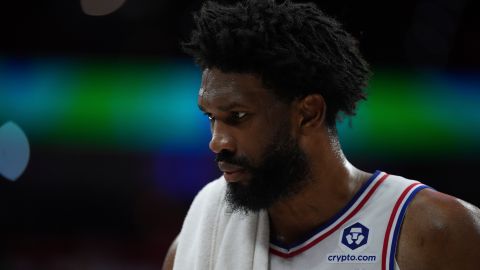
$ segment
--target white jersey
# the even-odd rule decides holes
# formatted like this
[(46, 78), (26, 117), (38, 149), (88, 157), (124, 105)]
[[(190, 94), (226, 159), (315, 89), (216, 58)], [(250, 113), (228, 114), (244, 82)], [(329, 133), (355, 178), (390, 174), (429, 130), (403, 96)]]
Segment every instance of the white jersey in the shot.
[(417, 192), (427, 187), (419, 182), (406, 179), (402, 177), (390, 175), (383, 172), (377, 171), (362, 187), (344, 209), (304, 241), (288, 246), (270, 241), (270, 270), (281, 270), (302, 269), (315, 270), (319, 269), (326, 270), (399, 270), (395, 258), (396, 248), (401, 225), (408, 205)]

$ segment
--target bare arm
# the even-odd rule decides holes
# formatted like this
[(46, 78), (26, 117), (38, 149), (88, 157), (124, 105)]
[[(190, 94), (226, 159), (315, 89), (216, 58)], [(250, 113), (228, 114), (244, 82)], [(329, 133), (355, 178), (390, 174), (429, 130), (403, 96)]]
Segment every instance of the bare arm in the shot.
[(174, 261), (176, 253), (176, 251), (178, 240), (178, 235), (174, 240), (169, 248), (163, 263), (162, 270), (172, 270), (174, 265)]
[(397, 261), (401, 270), (420, 269), (430, 270), (454, 269), (472, 270), (479, 269), (480, 243), (480, 209), (457, 198), (432, 190), (422, 190), (416, 197), (408, 209), (401, 232), (397, 255)]

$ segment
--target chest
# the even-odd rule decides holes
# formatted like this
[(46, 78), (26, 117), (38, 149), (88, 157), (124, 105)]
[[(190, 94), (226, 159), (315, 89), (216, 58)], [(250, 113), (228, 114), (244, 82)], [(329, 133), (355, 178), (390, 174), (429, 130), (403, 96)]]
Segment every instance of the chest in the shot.
[(338, 215), (314, 232), (309, 238), (290, 246), (282, 246), (281, 244), (272, 242), (270, 246), (269, 266), (271, 270), (303, 269), (342, 270), (399, 270), (395, 256), (401, 224), (408, 204), (418, 191), (427, 187), (417, 182), (404, 182), (398, 183), (391, 181), (384, 184), (381, 177), (359, 192), (359, 193)]

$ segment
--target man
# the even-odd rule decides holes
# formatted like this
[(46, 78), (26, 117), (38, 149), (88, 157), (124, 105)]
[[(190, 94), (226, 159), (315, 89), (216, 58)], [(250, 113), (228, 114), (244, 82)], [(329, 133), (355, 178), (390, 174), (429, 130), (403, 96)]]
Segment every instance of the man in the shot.
[(280, 3), (260, 1), (246, 1), (229, 7), (207, 1), (195, 17), (196, 25), (190, 41), (184, 44), (184, 49), (193, 56), (203, 72), (197, 104), (210, 120), (212, 135), (210, 145), (223, 176), (207, 185), (196, 197), (185, 220), (182, 230), (170, 249), (165, 260), (164, 269), (397, 269), (405, 270), (454, 269), (479, 269), (477, 258), (480, 254), (480, 210), (467, 202), (436, 191), (418, 182), (381, 172), (368, 173), (354, 167), (343, 154), (338, 139), (335, 124), (342, 115), (354, 115), (357, 103), (366, 97), (364, 91), (370, 71), (358, 51), (355, 40), (334, 20), (326, 16), (312, 4)]

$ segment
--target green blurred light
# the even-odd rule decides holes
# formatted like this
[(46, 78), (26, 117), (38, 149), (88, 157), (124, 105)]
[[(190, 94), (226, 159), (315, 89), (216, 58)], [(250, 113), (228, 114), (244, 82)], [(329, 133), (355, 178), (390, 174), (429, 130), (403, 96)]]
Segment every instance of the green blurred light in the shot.
[(357, 116), (340, 124), (339, 129), (343, 145), (353, 153), (380, 152), (387, 153), (391, 152), (397, 155), (411, 155), (415, 153), (422, 155), (428, 155), (445, 154), (453, 152), (461, 152), (465, 153), (480, 150), (480, 144), (477, 139), (480, 134), (480, 106), (480, 92), (472, 92), (467, 98), (462, 88), (450, 88), (445, 85), (439, 86), (436, 79), (427, 74), (417, 74), (402, 72), (391, 72), (385, 71), (376, 73), (368, 89), (369, 98), (360, 105)]
[[(196, 97), (200, 81), (200, 72), (191, 62), (169, 61), (52, 59), (33, 59), (20, 61), (3, 58), (0, 62), (0, 121), (12, 120), (21, 125), (35, 142), (46, 145), (51, 144), (96, 148), (100, 149), (109, 148), (138, 151), (153, 151), (165, 149), (184, 149), (194, 151), (204, 151), (208, 142), (209, 132), (207, 122), (197, 109)], [(366, 152), (375, 152), (391, 155), (410, 155), (414, 153), (425, 153), (429, 155), (442, 155), (446, 153), (477, 153), (480, 149), (480, 92), (480, 81), (476, 75), (433, 73), (409, 73), (404, 71), (382, 70), (376, 72), (368, 89), (369, 99), (359, 104), (358, 115), (339, 124), (339, 132), (342, 144), (347, 153), (360, 156)]]

